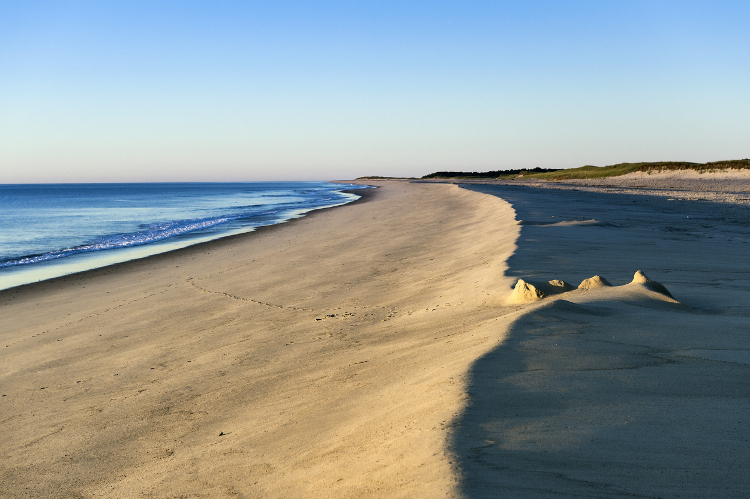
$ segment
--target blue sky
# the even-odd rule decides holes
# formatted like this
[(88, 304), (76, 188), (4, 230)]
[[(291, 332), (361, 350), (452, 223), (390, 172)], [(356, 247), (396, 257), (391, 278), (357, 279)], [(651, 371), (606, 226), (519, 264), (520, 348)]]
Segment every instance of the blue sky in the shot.
[(392, 1), (239, 2), (233, 1), (96, 1), (0, 2), (0, 183), (79, 181), (212, 181), (328, 179), (373, 175), (420, 176), (437, 170), (488, 170), (667, 160), (706, 161), (750, 157), (750, 2), (744, 1)]

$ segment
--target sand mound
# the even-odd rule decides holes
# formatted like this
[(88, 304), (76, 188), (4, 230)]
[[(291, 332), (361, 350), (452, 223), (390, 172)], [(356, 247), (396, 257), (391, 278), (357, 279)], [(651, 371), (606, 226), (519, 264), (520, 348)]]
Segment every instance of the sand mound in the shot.
[(509, 303), (526, 303), (550, 296), (570, 291), (576, 288), (563, 280), (551, 280), (547, 282), (530, 282), (519, 279), (514, 288), (509, 299)]
[[(583, 280), (577, 288), (562, 280), (556, 279), (545, 282), (530, 282), (519, 279), (510, 295), (508, 302), (518, 304), (523, 303), (527, 303), (551, 296), (560, 294), (575, 290), (589, 290), (597, 288), (610, 287), (614, 287), (609, 281), (598, 275)], [(660, 283), (650, 280), (642, 271), (638, 270), (635, 274), (633, 280), (627, 285), (638, 285), (652, 291), (674, 299), (670, 292)]]
[(590, 278), (584, 279), (578, 287), (578, 289), (584, 290), (602, 287), (609, 286), (613, 286), (609, 281), (598, 275), (596, 275)]
[(669, 298), (673, 298), (670, 292), (661, 284), (657, 282), (650, 280), (642, 271), (638, 270), (635, 274), (633, 279), (630, 284), (639, 284), (643, 286), (652, 291), (668, 296)]
[(526, 303), (546, 297), (545, 293), (532, 284), (527, 282), (520, 278), (514, 287), (514, 288), (509, 298), (509, 303)]
[(555, 294), (564, 292), (569, 291), (576, 288), (563, 280), (554, 279), (556, 280), (550, 280), (545, 287), (547, 292), (547, 294)]

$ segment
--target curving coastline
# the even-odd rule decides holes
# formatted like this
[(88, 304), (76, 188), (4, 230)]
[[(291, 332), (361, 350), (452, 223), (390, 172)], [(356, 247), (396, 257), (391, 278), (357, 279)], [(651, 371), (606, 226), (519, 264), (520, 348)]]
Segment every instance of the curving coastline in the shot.
[[(747, 283), (750, 216), (740, 206), (730, 221), (715, 205), (654, 197), (537, 189), (521, 186), (459, 186), (385, 181), (359, 201), (245, 235), (223, 239), (140, 260), (0, 292), (0, 413), (8, 438), (0, 442), (2, 497), (190, 496), (233, 497), (471, 497), (646, 496), (739, 497), (747, 487), (748, 396)], [(506, 300), (519, 280), (551, 287), (542, 299), (510, 303)], [(663, 285), (667, 293), (642, 275), (632, 275), (638, 268)]]
[(356, 186), (351, 184), (335, 186), (330, 182), (257, 182), (253, 183), (192, 183), (0, 185), (0, 200), (9, 206), (0, 215), (0, 223), (5, 229), (4, 240), (0, 247), (0, 290), (147, 257), (222, 238), (254, 231), (261, 227), (284, 223), (314, 211), (346, 204), (358, 198)]
[(451, 423), (465, 404), (464, 379), (471, 363), (502, 340), (506, 311), (495, 298), (513, 279), (504, 275), (519, 230), (512, 209), (505, 201), (451, 186), (381, 183), (366, 200), (327, 210), (264, 230), (64, 278), (0, 292), (0, 412), (6, 437), (0, 441), (2, 494), (12, 497), (119, 497), (201, 495), (215, 497), (398, 497), (458, 495), (459, 470), (448, 445)]

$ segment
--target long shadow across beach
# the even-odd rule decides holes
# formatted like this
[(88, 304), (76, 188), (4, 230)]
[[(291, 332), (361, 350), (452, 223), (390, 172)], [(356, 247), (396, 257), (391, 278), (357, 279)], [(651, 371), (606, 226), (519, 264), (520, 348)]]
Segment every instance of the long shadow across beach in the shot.
[(750, 485), (750, 353), (750, 209), (707, 202), (672, 201), (665, 198), (540, 189), (512, 186), (473, 185), (468, 188), (502, 197), (513, 204), (522, 227), (517, 250), (509, 261), (509, 275), (542, 281), (559, 278), (575, 284), (598, 273), (616, 285), (628, 283), (639, 268), (656, 281), (662, 282), (683, 305), (643, 300), (574, 303), (563, 298), (538, 302), (513, 325), (504, 344), (475, 362), (467, 385), (471, 403), (453, 426), (453, 447), (463, 473), (462, 492), (468, 497), (745, 497)]

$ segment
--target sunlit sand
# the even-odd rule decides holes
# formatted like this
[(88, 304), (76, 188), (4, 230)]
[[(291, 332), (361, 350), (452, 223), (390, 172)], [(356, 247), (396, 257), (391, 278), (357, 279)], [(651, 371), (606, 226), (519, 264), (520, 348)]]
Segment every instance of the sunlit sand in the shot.
[[(451, 185), (384, 182), (354, 205), (326, 210), (274, 228), (0, 293), (0, 413), (3, 424), (1, 494), (8, 497), (693, 497), (739, 497), (750, 488), (748, 440), (748, 285), (737, 277), (749, 266), (742, 240), (689, 239), (692, 233), (671, 240), (665, 231), (636, 232), (585, 214), (578, 218), (556, 213), (549, 223), (532, 220), (535, 204), (522, 205), (524, 192), (500, 197)], [(708, 248), (724, 253), (696, 257)]]

